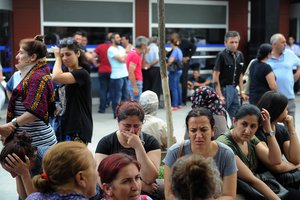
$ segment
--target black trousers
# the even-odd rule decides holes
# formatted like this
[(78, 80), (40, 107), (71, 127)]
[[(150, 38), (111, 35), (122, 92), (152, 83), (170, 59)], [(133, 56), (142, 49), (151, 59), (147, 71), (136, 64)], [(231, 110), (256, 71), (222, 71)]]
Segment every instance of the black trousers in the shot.
[(160, 71), (160, 67), (152, 67), (146, 70), (144, 69), (142, 70), (143, 76), (143, 91), (150, 90), (156, 93), (159, 99), (161, 92), (162, 94), (162, 87)]
[(183, 72), (181, 78), (182, 96), (182, 102), (185, 106), (187, 99), (187, 88), (188, 76), (189, 66), (189, 62), (185, 63), (184, 64)]

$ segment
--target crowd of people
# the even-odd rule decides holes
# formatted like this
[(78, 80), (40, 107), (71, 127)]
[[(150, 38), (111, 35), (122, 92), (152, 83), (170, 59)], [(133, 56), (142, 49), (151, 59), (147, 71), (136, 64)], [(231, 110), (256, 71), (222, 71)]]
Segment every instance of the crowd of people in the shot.
[[(300, 60), (294, 51), (296, 46), (287, 49), (285, 37), (279, 33), (273, 35), (268, 43), (261, 44), (258, 49), (256, 58), (252, 60), (246, 70), (243, 53), (238, 50), (240, 35), (235, 31), (228, 31), (224, 38), (225, 49), (218, 53), (212, 75), (213, 81), (204, 80), (200, 77), (198, 67), (194, 65), (192, 78), (187, 79), (191, 57), (195, 50), (195, 46), (175, 33), (170, 36), (171, 51), (164, 57), (168, 71), (172, 110), (176, 111), (186, 104), (187, 96), (191, 97), (192, 106), (185, 119), (186, 131), (184, 139), (177, 143), (176, 138), (172, 138), (174, 144), (168, 148), (167, 141), (167, 124), (156, 116), (162, 91), (161, 86), (158, 50), (159, 40), (155, 37), (147, 38), (143, 36), (137, 37), (133, 46), (128, 35), (121, 35), (117, 33), (108, 33), (105, 42), (96, 47), (92, 54), (85, 49), (84, 35), (77, 31), (73, 37), (61, 39), (58, 45), (52, 48), (55, 58), (52, 74), (46, 61), (47, 49), (42, 36), (21, 40), (19, 52), (16, 56), (18, 73), (14, 74), (8, 85), (9, 102), (7, 112), (7, 123), (0, 126), (1, 140), (4, 146), (0, 154), (0, 164), (16, 181), (18, 195), (20, 199), (67, 199), (116, 200), (121, 199), (136, 200), (233, 199), (297, 199), (300, 195), (300, 145), (295, 126), (295, 102), (294, 83), (300, 78)], [(100, 103), (98, 112), (103, 114), (110, 103), (118, 126), (117, 130), (100, 138), (94, 155), (86, 146), (91, 142), (93, 131), (91, 86), (90, 71), (93, 63), (98, 69), (100, 88)], [(162, 170), (163, 182), (157, 179)], [(162, 151), (166, 151), (166, 156), (162, 158)], [(188, 88), (193, 91), (188, 96)], [(244, 102), (241, 106), (241, 98)]]

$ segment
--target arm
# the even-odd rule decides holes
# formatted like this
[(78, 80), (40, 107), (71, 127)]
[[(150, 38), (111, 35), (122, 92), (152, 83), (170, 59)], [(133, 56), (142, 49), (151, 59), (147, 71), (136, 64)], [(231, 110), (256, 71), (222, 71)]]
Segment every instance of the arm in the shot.
[(277, 86), (274, 73), (272, 72), (270, 73), (265, 77), (269, 86), (271, 90), (276, 90), (277, 88)]
[(220, 73), (220, 71), (218, 71), (214, 70), (213, 73), (213, 80), (215, 84), (215, 88), (216, 92), (219, 96), (222, 103), (226, 102), (225, 101), (225, 97), (222, 95), (221, 88), (219, 79)]
[(60, 55), (60, 49), (56, 47), (54, 47), (52, 48), (56, 59), (53, 69), (52, 76), (52, 80), (59, 83), (64, 84), (71, 84), (76, 83), (76, 81), (73, 75), (69, 72), (63, 72), (62, 67), (62, 59)]
[(294, 82), (295, 82), (299, 79), (300, 75), (300, 66), (298, 66), (297, 69), (296, 73), (294, 75)]
[(249, 99), (249, 97), (248, 96), (244, 94), (243, 89), (243, 80), (244, 82), (243, 77), (243, 73), (241, 73), (239, 79), (239, 85), (240, 91), (240, 95), (244, 101), (250, 100)]
[(238, 171), (238, 173), (237, 174), (240, 179), (246, 182), (263, 194), (267, 199), (278, 200), (280, 199), (265, 183), (253, 175), (252, 171), (244, 164), (238, 156), (236, 156)]
[(20, 198), (20, 199), (25, 200), (27, 196), (26, 193), (22, 180), (20, 176), (16, 176), (16, 184), (17, 192)]
[(219, 200), (232, 200), (236, 199), (236, 191), (237, 173), (233, 173), (232, 175), (228, 176), (224, 176), (222, 182), (223, 180), (223, 192), (221, 197), (217, 198)]
[[(282, 160), (281, 156), (281, 152), (277, 141), (275, 136), (267, 136), (267, 142), (268, 146), (264, 143), (263, 142), (259, 142), (255, 147), (256, 154), (261, 161), (267, 165), (276, 165), (280, 164)], [(267, 110), (263, 108), (262, 109), (261, 113), (262, 119), (263, 129), (265, 133), (269, 133), (272, 131), (271, 126), (270, 120), (270, 116)]]
[(122, 57), (119, 55), (114, 55), (114, 58), (120, 62), (126, 62), (126, 56)]
[[(96, 166), (96, 168), (97, 170), (101, 162), (104, 158), (108, 156), (109, 155), (98, 153), (96, 153), (95, 156)], [(101, 181), (100, 176), (96, 177), (98, 178), (98, 184), (101, 185)]]
[(171, 200), (175, 199), (175, 195), (174, 197), (171, 187), (171, 182), (170, 178), (171, 172), (171, 168), (166, 165), (164, 165), (164, 191), (165, 199), (167, 200)]
[(161, 150), (159, 149), (154, 150), (150, 151), (147, 154), (140, 139), (138, 135), (134, 134), (127, 133), (126, 131), (121, 131), (121, 135), (122, 134), (127, 138), (128, 138), (127, 144), (132, 148), (134, 148), (136, 155), (137, 160), (141, 163), (141, 169), (140, 171), (143, 182), (144, 182), (149, 185), (149, 184), (153, 183), (159, 174), (159, 169), (161, 158)]
[(135, 77), (135, 73), (134, 73), (136, 68), (136, 64), (132, 62), (130, 62), (129, 65), (129, 75), (128, 77), (132, 86), (133, 86), (133, 93), (136, 97), (138, 95), (139, 91), (137, 86)]
[(290, 140), (284, 142), (283, 147), (283, 152), (288, 161), (296, 165), (300, 164), (300, 146), (296, 131), (295, 129), (293, 117), (289, 115), (284, 119), (284, 124), (287, 126), (289, 134), (290, 134)]

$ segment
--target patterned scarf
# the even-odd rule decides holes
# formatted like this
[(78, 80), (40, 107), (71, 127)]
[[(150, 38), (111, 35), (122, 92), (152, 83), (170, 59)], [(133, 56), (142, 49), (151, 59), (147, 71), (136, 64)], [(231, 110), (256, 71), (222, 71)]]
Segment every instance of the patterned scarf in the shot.
[(215, 91), (211, 88), (207, 86), (200, 86), (191, 97), (192, 104), (192, 108), (201, 107), (203, 107), (208, 109), (213, 113), (211, 114), (226, 116), (226, 112), (224, 107), (221, 102), (218, 96)]
[(23, 105), (27, 111), (33, 114), (37, 117), (42, 120), (48, 125), (49, 119), (49, 113), (52, 113), (54, 111), (55, 103), (55, 98), (54, 90), (49, 67), (47, 66), (45, 61), (39, 61), (25, 76), (14, 90), (13, 90), (11, 98), (8, 105), (7, 118), (7, 122), (10, 122), (15, 116), (15, 105), (17, 98), (21, 97)]

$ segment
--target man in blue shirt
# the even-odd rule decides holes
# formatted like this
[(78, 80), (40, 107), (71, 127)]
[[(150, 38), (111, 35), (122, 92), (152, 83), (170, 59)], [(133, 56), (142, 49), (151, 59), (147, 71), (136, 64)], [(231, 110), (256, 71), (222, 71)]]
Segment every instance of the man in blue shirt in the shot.
[[(271, 37), (270, 41), (272, 45), (272, 56), (267, 62), (272, 68), (275, 74), (278, 91), (285, 95), (289, 99), (288, 106), (288, 113), (295, 118), (295, 112), (296, 106), (294, 101), (295, 97), (294, 90), (293, 91), (294, 82), (298, 80), (300, 76), (300, 59), (290, 50), (286, 48), (286, 40), (283, 34), (277, 33)], [(293, 68), (295, 65), (297, 69), (295, 74), (293, 74)]]

